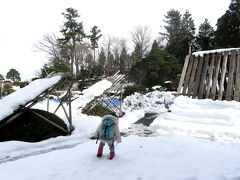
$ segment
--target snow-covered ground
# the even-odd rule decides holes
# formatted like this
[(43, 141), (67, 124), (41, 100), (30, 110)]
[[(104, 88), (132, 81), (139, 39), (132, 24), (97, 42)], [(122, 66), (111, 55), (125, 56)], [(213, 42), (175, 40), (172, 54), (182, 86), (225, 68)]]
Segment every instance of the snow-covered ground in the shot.
[[(129, 132), (129, 127), (132, 131), (140, 126), (131, 125), (144, 116), (145, 112), (157, 112), (159, 115), (149, 127), (143, 127), (154, 133), (146, 137), (139, 136), (128, 134), (129, 136), (123, 138), (123, 143), (116, 145), (116, 157), (112, 160), (108, 160), (108, 148), (105, 146), (104, 156), (100, 159), (96, 157), (97, 146), (95, 141), (89, 139), (101, 120), (101, 117), (89, 116), (82, 114), (77, 109), (95, 96), (95, 89), (100, 93), (110, 86), (109, 82), (101, 82), (85, 92), (73, 105), (73, 121), (75, 129), (71, 136), (53, 138), (37, 143), (30, 143), (13, 141), (0, 143), (0, 180), (39, 180), (63, 180), (67, 179), (76, 180), (93, 180), (97, 179), (102, 180), (208, 180), (236, 180), (240, 179), (240, 115), (240, 102), (235, 102), (189, 99), (191, 98), (181, 96), (174, 98), (170, 92), (161, 92), (155, 91), (146, 95), (136, 94), (125, 99), (123, 107), (126, 114), (119, 121), (121, 131)], [(33, 108), (46, 109), (46, 100), (38, 104)], [(57, 105), (55, 102), (50, 101), (50, 107), (53, 111)], [(65, 121), (63, 112), (58, 111), (58, 116), (62, 117)], [(163, 103), (169, 104), (169, 109), (166, 109)]]

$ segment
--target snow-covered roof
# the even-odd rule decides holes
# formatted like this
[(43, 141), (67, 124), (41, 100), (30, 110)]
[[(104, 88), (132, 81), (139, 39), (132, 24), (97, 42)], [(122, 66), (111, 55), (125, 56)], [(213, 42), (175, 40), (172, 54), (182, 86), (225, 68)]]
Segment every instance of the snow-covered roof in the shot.
[(15, 92), (7, 96), (0, 100), (0, 121), (10, 115), (22, 105), (24, 105), (28, 102), (32, 100), (42, 93), (44, 91), (52, 86), (58, 82), (61, 78), (61, 76), (53, 76), (55, 77), (40, 79), (36, 80), (32, 82), (27, 86), (23, 88), (19, 89)]
[(192, 55), (196, 57), (199, 56), (203, 57), (203, 55), (207, 54), (222, 53), (227, 51), (231, 52), (229, 51), (236, 50), (240, 50), (240, 48), (227, 48), (223, 49), (218, 49), (214, 50), (200, 51), (192, 53)]
[(82, 91), (83, 95), (79, 97), (76, 101), (73, 102), (73, 104), (77, 104), (79, 108), (80, 107), (85, 107), (87, 103), (91, 102), (96, 96), (99, 96), (104, 93), (103, 92), (112, 86), (112, 83), (110, 81), (103, 79), (105, 80), (102, 80), (89, 87), (89, 88)]

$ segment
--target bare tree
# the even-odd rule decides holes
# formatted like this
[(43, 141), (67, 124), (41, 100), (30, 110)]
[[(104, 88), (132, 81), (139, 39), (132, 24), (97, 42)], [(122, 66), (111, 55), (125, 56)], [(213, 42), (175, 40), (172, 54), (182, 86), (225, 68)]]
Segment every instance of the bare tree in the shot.
[(54, 34), (45, 34), (42, 41), (35, 44), (34, 45), (34, 46), (37, 51), (46, 52), (49, 57), (49, 59), (60, 59), (60, 51), (57, 41), (57, 36)]
[(151, 32), (149, 27), (147, 26), (140, 26), (140, 25), (136, 27), (135, 28), (131, 33), (132, 40), (135, 46), (135, 48), (138, 47), (139, 49), (139, 57), (143, 58), (146, 54), (149, 49), (149, 48), (151, 44)]
[(77, 77), (80, 73), (80, 69), (82, 68), (86, 68), (86, 58), (88, 54), (91, 54), (91, 49), (90, 49), (91, 47), (89, 43), (85, 42), (82, 43), (77, 45), (75, 49), (76, 53), (75, 51), (76, 56), (75, 61), (76, 73)]

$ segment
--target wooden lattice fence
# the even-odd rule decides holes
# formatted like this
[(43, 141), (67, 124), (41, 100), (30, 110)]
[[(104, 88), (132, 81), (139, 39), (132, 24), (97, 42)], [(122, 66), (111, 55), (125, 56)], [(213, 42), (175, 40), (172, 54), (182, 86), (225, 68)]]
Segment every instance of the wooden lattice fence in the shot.
[(180, 80), (177, 92), (177, 95), (186, 95), (190, 97), (195, 98), (201, 99), (208, 98), (215, 100), (226, 100), (230, 101), (233, 100), (240, 101), (240, 48), (222, 49), (210, 51), (204, 51), (191, 54), (186, 56), (185, 61)]

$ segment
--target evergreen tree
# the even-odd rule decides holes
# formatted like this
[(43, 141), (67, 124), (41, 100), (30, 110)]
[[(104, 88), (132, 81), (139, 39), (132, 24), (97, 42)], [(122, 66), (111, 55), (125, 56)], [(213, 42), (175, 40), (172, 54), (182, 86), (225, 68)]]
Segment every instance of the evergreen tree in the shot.
[(166, 80), (172, 80), (176, 78), (176, 73), (177, 75), (180, 71), (180, 67), (175, 57), (171, 55), (167, 52), (164, 50), (159, 48), (157, 43), (158, 42), (154, 41), (152, 48), (148, 56), (142, 60), (143, 61), (137, 63), (132, 67), (130, 77), (131, 75), (131, 79), (135, 80), (135, 82), (142, 84), (148, 87), (151, 87), (155, 85), (163, 85)]
[(166, 33), (160, 33), (167, 41), (166, 49), (169, 53), (174, 55), (177, 57), (179, 57), (180, 52), (181, 40), (181, 15), (179, 11), (172, 9), (168, 11), (164, 21), (167, 24), (163, 27), (166, 29)]
[(191, 15), (187, 9), (186, 12), (183, 14), (181, 22), (181, 34), (182, 32), (181, 39), (181, 47), (180, 54), (176, 57), (179, 57), (180, 63), (183, 64), (185, 59), (185, 56), (189, 54), (189, 46), (190, 46), (194, 43), (195, 35), (195, 29), (194, 20), (193, 20)]
[(76, 18), (80, 17), (77, 11), (78, 10), (76, 10), (72, 8), (67, 8), (65, 13), (62, 13), (65, 18), (68, 21), (64, 22), (63, 27), (60, 32), (62, 33), (63, 37), (64, 38), (59, 38), (58, 40), (62, 48), (68, 51), (70, 55), (70, 62), (72, 73), (74, 69), (74, 63), (76, 59), (76, 47), (78, 43), (82, 43), (83, 40), (86, 36), (84, 32), (83, 26), (82, 22), (78, 22)]
[(164, 26), (166, 30), (166, 33), (160, 33), (167, 41), (166, 49), (168, 53), (173, 54), (178, 59), (179, 63), (183, 64), (184, 62), (185, 57), (189, 52), (189, 45), (193, 44), (195, 29), (194, 22), (189, 11), (186, 11), (182, 16), (179, 11), (172, 9), (166, 13), (168, 14), (164, 17), (167, 19), (163, 21), (168, 25)]
[(229, 8), (224, 15), (219, 18), (217, 22), (217, 28), (215, 32), (216, 43), (216, 47), (219, 48), (236, 47), (240, 47), (240, 0), (231, 0), (231, 2)]
[(90, 37), (91, 45), (91, 49), (92, 47), (94, 54), (93, 59), (95, 62), (95, 49), (98, 48), (98, 41), (101, 36), (102, 36), (102, 34), (98, 34), (102, 31), (96, 26), (94, 26), (91, 30), (91, 35), (88, 37)]
[(105, 68), (106, 60), (106, 56), (104, 52), (104, 50), (102, 47), (99, 55), (98, 64), (98, 65), (100, 73), (100, 75), (104, 75), (105, 73)]
[(137, 63), (137, 62), (142, 60), (141, 50), (141, 46), (138, 44), (136, 44), (133, 52), (132, 53), (131, 58), (132, 62), (131, 65), (133, 65)]
[(109, 52), (107, 61), (106, 66), (106, 76), (110, 76), (114, 74), (115, 70), (114, 72), (114, 55), (110, 52)]
[(61, 72), (62, 73), (70, 73), (71, 71), (70, 65), (66, 63), (62, 60), (59, 60), (55, 59), (54, 61), (49, 64), (44, 64), (44, 65), (41, 69), (41, 75), (39, 75), (43, 78), (47, 76), (49, 74), (53, 72), (57, 73)]
[(20, 74), (17, 70), (13, 69), (9, 69), (11, 70), (7, 73), (6, 78), (7, 79), (9, 79), (13, 81), (13, 82), (17, 82), (21, 81)]
[(204, 23), (200, 24), (199, 29), (199, 31), (196, 37), (196, 46), (197, 50), (201, 51), (204, 50), (210, 50), (214, 49), (214, 28), (212, 27), (207, 19), (206, 20), (205, 18)]
[(0, 76), (0, 80), (4, 80), (4, 77), (1, 73)]
[(123, 47), (120, 55), (120, 72), (121, 74), (125, 74), (126, 72), (126, 61), (128, 60), (128, 56), (127, 52), (126, 47)]

